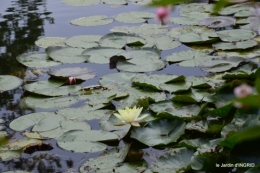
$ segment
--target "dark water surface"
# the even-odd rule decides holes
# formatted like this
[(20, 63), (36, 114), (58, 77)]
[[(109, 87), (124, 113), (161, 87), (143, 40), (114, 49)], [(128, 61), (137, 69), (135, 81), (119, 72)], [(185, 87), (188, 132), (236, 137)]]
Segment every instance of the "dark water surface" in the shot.
[[(84, 7), (73, 7), (62, 3), (61, 0), (0, 0), (0, 75), (13, 75), (22, 79), (26, 82), (31, 75), (30, 71), (16, 60), (17, 56), (23, 53), (30, 52), (44, 52), (44, 49), (37, 47), (34, 43), (39, 37), (69, 37), (79, 35), (106, 35), (113, 26), (130, 25), (118, 22), (102, 26), (90, 27), (83, 27), (70, 25), (70, 21), (77, 18), (94, 15), (104, 15), (113, 16), (123, 12), (138, 11), (144, 11), (155, 12), (154, 8), (144, 8), (143, 6), (130, 4), (122, 7), (112, 7), (108, 5), (102, 4)], [(60, 149), (54, 140), (45, 141), (52, 144), (53, 149), (49, 151), (34, 152), (33, 154), (23, 154), (22, 158), (12, 160), (5, 162), (0, 162), (0, 172), (15, 170), (26, 170), (38, 173), (65, 172), (70, 169), (76, 171), (87, 159), (95, 157), (100, 153), (87, 154), (83, 153), (74, 153)], [(5, 120), (6, 130), (12, 139), (19, 139), (21, 134), (15, 132), (8, 128), (8, 124), (14, 119), (20, 116), (41, 110), (24, 110), (19, 107), (19, 102), (26, 94), (21, 86), (17, 89), (2, 93), (0, 93), (0, 117)], [(119, 72), (115, 69), (110, 70), (108, 64), (104, 65), (85, 63), (80, 64), (66, 65), (64, 66), (80, 66), (89, 67), (95, 70), (98, 75), (94, 79), (84, 82), (83, 86), (98, 84), (99, 78), (106, 74)], [(167, 67), (160, 71), (149, 73), (150, 74), (169, 74), (191, 76), (204, 74), (197, 68), (184, 68), (174, 65), (167, 65)], [(174, 52), (188, 49), (185, 45), (175, 49), (162, 52), (162, 58)], [(91, 121), (90, 124), (94, 130), (98, 128), (98, 121)], [(146, 149), (149, 154), (155, 154), (161, 150), (150, 149)], [(38, 80), (44, 80), (48, 78), (48, 75), (41, 75)], [(156, 23), (151, 18), (148, 23)], [(175, 10), (171, 15), (178, 15)], [(73, 106), (80, 106), (79, 104)]]

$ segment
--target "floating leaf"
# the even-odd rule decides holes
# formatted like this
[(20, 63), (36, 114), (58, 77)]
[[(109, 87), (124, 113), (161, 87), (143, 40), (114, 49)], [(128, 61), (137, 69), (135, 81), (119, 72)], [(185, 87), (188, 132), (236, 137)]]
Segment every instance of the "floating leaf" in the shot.
[(234, 42), (248, 40), (255, 37), (256, 35), (256, 33), (254, 31), (250, 30), (236, 29), (232, 29), (234, 30), (225, 30), (216, 32), (219, 37), (222, 41), (230, 42)]
[(90, 48), (99, 46), (99, 41), (101, 37), (102, 36), (94, 35), (81, 35), (77, 36), (71, 37), (66, 40), (66, 45), (70, 46), (71, 47), (82, 48), (87, 49), (85, 48)]
[(109, 24), (113, 22), (114, 20), (105, 15), (99, 15), (95, 16), (92, 16), (79, 18), (71, 21), (70, 23), (73, 25), (84, 26), (96, 26)]
[(185, 139), (179, 142), (179, 146), (180, 145), (189, 149), (196, 149), (203, 145), (204, 144), (209, 142), (209, 139), (202, 138), (199, 138), (195, 139), (188, 139), (190, 140)]
[(222, 43), (224, 42), (214, 44), (212, 45), (215, 49), (220, 50), (237, 50), (246, 49), (254, 47), (258, 45), (256, 41), (252, 40), (248, 40), (246, 41), (237, 42), (227, 43)]
[(176, 149), (171, 149), (169, 150), (158, 158), (153, 165), (151, 169), (152, 169), (153, 172), (158, 172), (169, 173), (183, 171), (185, 170), (186, 171), (190, 169), (191, 159), (192, 155), (193, 157), (194, 152), (195, 151), (184, 148), (178, 148)]
[[(20, 158), (22, 154), (22, 151), (20, 150), (8, 150), (4, 151), (0, 151), (0, 155), (1, 161), (5, 161), (17, 158)], [(8, 171), (4, 173), (29, 173), (31, 172), (19, 171), (14, 171), (16, 172), (11, 171)]]
[(239, 11), (236, 13), (235, 13), (234, 17), (242, 18), (243, 17), (248, 17), (253, 16), (252, 12), (248, 9), (240, 11)]
[(198, 25), (199, 21), (205, 18), (210, 16), (209, 13), (193, 12), (189, 12), (191, 13), (185, 13), (181, 15), (186, 17), (176, 17), (170, 18), (170, 21), (177, 24), (184, 25)]
[(100, 131), (96, 130), (82, 131), (72, 130), (74, 131), (69, 131), (65, 133), (59, 138), (57, 142), (60, 147), (64, 149), (76, 152), (95, 152), (105, 150), (108, 146), (105, 144), (99, 142), (102, 142), (114, 141), (118, 140), (118, 136), (116, 134), (108, 132)]
[(118, 22), (131, 23), (143, 23), (147, 21), (147, 19), (154, 18), (155, 16), (155, 14), (146, 12), (129, 12), (125, 13), (122, 13), (115, 16), (115, 20), (120, 21)]
[(42, 53), (38, 54), (24, 54), (20, 55), (17, 57), (16, 58), (20, 63), (28, 67), (37, 68), (43, 68), (55, 66), (61, 65), (63, 63), (52, 61), (45, 53)]
[(131, 72), (145, 72), (156, 71), (161, 69), (165, 67), (166, 65), (166, 63), (164, 61), (152, 58), (148, 58), (147, 57), (143, 58), (135, 58), (128, 60), (124, 61), (120, 60), (117, 62), (116, 68), (119, 70)]
[(160, 84), (160, 86), (159, 86), (161, 90), (170, 92), (171, 93), (178, 93), (187, 91), (191, 88), (192, 84), (193, 83), (189, 82), (182, 81), (180, 82), (176, 82), (168, 84)]
[(127, 5), (127, 1), (125, 0), (101, 0), (103, 3), (111, 5)]
[(17, 150), (22, 149), (30, 145), (41, 145), (42, 143), (42, 141), (38, 139), (20, 139), (22, 140), (18, 140), (7, 144), (0, 147), (1, 152), (2, 151)]
[(107, 47), (120, 48), (120, 49), (126, 46), (126, 45), (131, 46), (135, 46), (140, 47), (147, 43), (146, 42), (145, 38), (133, 34), (129, 34), (117, 32), (113, 32), (115, 33), (110, 33), (103, 36), (100, 40), (99, 44), (103, 47)]
[(92, 48), (86, 49), (82, 52), (82, 55), (90, 56), (91, 57), (87, 60), (92, 63), (105, 64), (109, 63), (110, 58), (113, 56), (118, 55), (118, 54), (123, 52), (125, 50), (113, 48), (107, 47), (96, 47)]
[(224, 58), (219, 58), (215, 59), (207, 60), (201, 63), (200, 63), (199, 67), (204, 71), (209, 72), (222, 72), (230, 70), (232, 68), (237, 67), (240, 63), (244, 61), (244, 59), (240, 57), (231, 57), (227, 59), (226, 57), (222, 57)]
[(241, 51), (218, 51), (217, 54), (221, 56), (233, 57), (234, 56), (242, 57), (246, 59), (256, 57), (260, 55), (260, 49), (258, 48), (254, 48), (256, 49)]
[(147, 44), (142, 47), (150, 47), (157, 46), (155, 47), (161, 50), (164, 50), (173, 49), (178, 47), (182, 44), (178, 41), (174, 40), (171, 38), (167, 36), (157, 35), (154, 35), (150, 36), (145, 36), (147, 43)]
[(100, 78), (99, 83), (103, 86), (105, 87), (107, 85), (124, 84), (131, 84), (131, 78), (132, 78), (137, 75), (133, 73), (115, 73), (113, 74), (108, 74)]
[(58, 61), (64, 63), (78, 63), (87, 61), (89, 58), (89, 56), (81, 55), (84, 49), (78, 48), (69, 48), (59, 47), (55, 46), (57, 47), (48, 47), (46, 50), (47, 55), (53, 59), (53, 60)]
[(14, 76), (6, 75), (0, 75), (0, 93), (6, 91), (14, 89), (18, 87), (22, 84), (22, 80)]
[(179, 41), (182, 43), (199, 44), (203, 44), (210, 43), (214, 42), (218, 40), (219, 39), (214, 37), (216, 37), (215, 33), (205, 33), (207, 32), (199, 34), (197, 33), (189, 33), (183, 34), (179, 36)]
[(219, 17), (213, 17), (205, 18), (200, 21), (199, 20), (199, 25), (202, 26), (208, 26), (210, 28), (219, 28), (235, 25), (236, 23), (236, 19), (231, 17), (217, 16)]
[(182, 134), (184, 134), (186, 123), (181, 120), (177, 119), (162, 119), (158, 120), (155, 120), (151, 122), (150, 122), (144, 127), (134, 128), (131, 132), (131, 137), (149, 146), (164, 145), (166, 145), (170, 143), (176, 142)]
[(156, 59), (160, 59), (161, 54), (160, 50), (152, 48), (140, 48), (138, 49), (133, 49), (128, 51), (122, 52), (118, 55), (121, 55), (125, 57), (127, 59), (140, 59), (144, 58), (145, 60), (145, 58)]
[(98, 0), (62, 0), (62, 2), (68, 5), (75, 6), (88, 6), (92, 5), (97, 4), (101, 1)]
[(90, 69), (86, 67), (84, 68), (77, 67), (73, 67), (71, 68), (63, 68), (55, 70), (51, 70), (47, 73), (51, 76), (63, 79), (67, 79), (72, 76), (73, 77), (80, 80), (86, 80), (94, 78), (96, 76), (94, 72)]
[(45, 37), (38, 39), (35, 43), (36, 45), (40, 47), (45, 48), (52, 46), (55, 46), (66, 47), (65, 42), (66, 38), (64, 37)]
[(23, 131), (30, 127), (34, 126), (33, 127), (32, 131), (38, 132), (47, 131), (54, 129), (60, 126), (60, 124), (59, 123), (64, 120), (65, 120), (65, 118), (59, 115), (54, 114), (56, 113), (44, 112), (37, 112), (39, 113), (34, 113), (22, 116), (14, 120), (10, 123), (10, 128), (17, 131)]
[(133, 3), (136, 4), (142, 5), (146, 5), (152, 2), (152, 0), (128, 0), (128, 1)]
[(249, 10), (250, 7), (248, 3), (240, 3), (242, 4), (238, 4), (230, 6), (224, 8), (218, 12), (220, 15), (232, 15), (238, 12), (246, 10)]

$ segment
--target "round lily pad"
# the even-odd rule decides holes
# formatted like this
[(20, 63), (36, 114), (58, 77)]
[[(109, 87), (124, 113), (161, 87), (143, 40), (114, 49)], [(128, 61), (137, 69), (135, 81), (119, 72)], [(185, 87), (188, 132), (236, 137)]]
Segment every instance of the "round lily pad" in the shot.
[(119, 60), (116, 65), (116, 68), (119, 70), (131, 72), (145, 72), (156, 71), (161, 69), (165, 67), (166, 65), (167, 64), (163, 61), (158, 59), (150, 58), (132, 58), (134, 59), (126, 60)]
[(116, 20), (120, 22), (129, 23), (143, 23), (147, 21), (147, 19), (154, 18), (155, 16), (155, 14), (146, 12), (129, 12), (125, 13), (119, 14), (115, 16), (115, 20)]
[(115, 84), (127, 84), (125, 83), (131, 84), (131, 80), (129, 80), (135, 76), (137, 75), (133, 73), (115, 73), (113, 74), (108, 74), (100, 78), (99, 83), (103, 86)]
[(6, 91), (14, 89), (18, 87), (22, 84), (22, 80), (14, 76), (6, 75), (0, 75), (0, 93)]
[(252, 12), (248, 9), (247, 10), (243, 10), (236, 13), (235, 13), (234, 17), (236, 17), (240, 18), (253, 16)]
[(17, 150), (22, 149), (29, 145), (41, 145), (42, 143), (42, 141), (38, 139), (22, 139), (20, 140), (19, 140), (12, 142), (9, 143), (0, 147), (0, 150)]
[(153, 0), (129, 0), (127, 1), (131, 2), (135, 4), (142, 5), (146, 5), (150, 3), (152, 3)]
[(185, 33), (187, 34), (183, 34), (179, 36), (179, 41), (183, 43), (198, 44), (203, 44), (210, 43), (214, 42), (218, 40), (218, 37), (217, 39), (215, 33), (200, 33), (202, 34), (196, 33)]
[(107, 47), (93, 47), (95, 48), (90, 48), (83, 51), (82, 54), (83, 55), (89, 56), (91, 57), (87, 60), (92, 63), (105, 64), (109, 63), (110, 58), (113, 56), (117, 55), (122, 52), (124, 52), (124, 50), (120, 49), (113, 48)]
[(215, 49), (220, 50), (237, 50), (246, 49), (254, 47), (258, 45), (256, 41), (252, 40), (248, 40), (246, 41), (237, 42), (229, 43), (217, 43), (212, 45)]
[(73, 25), (84, 26), (96, 26), (109, 24), (113, 22), (114, 20), (108, 17), (109, 16), (102, 15), (98, 15), (96, 16), (92, 16), (79, 18), (71, 21), (70, 23)]
[(166, 145), (170, 143), (176, 142), (182, 134), (184, 134), (186, 123), (179, 119), (159, 119), (148, 123), (145, 127), (135, 128), (131, 131), (131, 137), (149, 146), (164, 145)]
[(77, 63), (84, 62), (88, 60), (89, 56), (81, 55), (84, 49), (78, 48), (67, 48), (56, 46), (50, 46), (52, 47), (48, 47), (46, 50), (47, 55), (56, 61), (58, 61), (64, 63)]
[(111, 5), (127, 5), (127, 1), (125, 0), (101, 0), (103, 3)]
[(65, 42), (66, 38), (62, 37), (43, 37), (45, 38), (41, 38), (36, 41), (35, 44), (40, 47), (45, 48), (49, 47), (50, 46), (57, 46), (66, 47)]
[(94, 72), (90, 69), (86, 67), (84, 68), (77, 67), (74, 67), (70, 68), (63, 68), (55, 70), (51, 70), (47, 73), (51, 76), (63, 79), (68, 79), (70, 77), (75, 77), (76, 79), (85, 80), (91, 79), (95, 77), (96, 76)]
[(177, 24), (184, 25), (198, 25), (199, 21), (210, 16), (210, 14), (208, 13), (195, 12), (191, 12), (189, 13), (185, 13), (181, 15), (185, 17), (176, 17), (170, 18), (170, 21)]
[(73, 6), (88, 6), (92, 5), (97, 4), (101, 1), (98, 0), (62, 0), (62, 2), (68, 5)]
[(129, 34), (117, 32), (113, 32), (115, 33), (110, 33), (103, 36), (100, 40), (100, 46), (105, 47), (122, 48), (126, 46), (127, 45), (131, 47), (131, 46), (135, 46), (140, 47), (147, 43), (146, 42), (145, 38), (133, 34)]
[(125, 51), (118, 54), (121, 55), (125, 57), (127, 59), (138, 58), (136, 59), (143, 58), (147, 58), (160, 59), (161, 54), (160, 50), (152, 48), (142, 48), (138, 49), (134, 49), (127, 51)]
[(225, 30), (216, 32), (219, 37), (222, 41), (231, 42), (237, 42), (251, 39), (255, 37), (256, 35), (256, 33), (254, 31), (250, 30), (236, 29), (232, 29), (234, 30)]
[(248, 3), (240, 3), (242, 4), (238, 4), (230, 6), (224, 8), (218, 12), (220, 15), (232, 15), (240, 11), (248, 10), (250, 8), (250, 4)]
[(20, 55), (17, 57), (16, 58), (20, 63), (28, 67), (37, 68), (43, 68), (55, 66), (61, 65), (63, 63), (53, 61), (46, 55), (48, 54), (42, 53), (38, 54), (34, 54), (30, 53), (32, 54), (24, 54)]
[(199, 21), (199, 25), (202, 26), (208, 26), (210, 28), (218, 28), (225, 27), (233, 25), (237, 24), (236, 23), (236, 19), (231, 17), (217, 16), (219, 17), (214, 17), (204, 18), (204, 19)]
[(155, 46), (160, 50), (167, 50), (176, 48), (180, 46), (181, 44), (180, 42), (173, 39), (171, 37), (159, 35), (154, 35), (150, 36), (145, 36), (145, 38), (147, 42), (147, 44), (142, 47), (151, 47)]
[(181, 14), (188, 14), (192, 12), (204, 12), (204, 6), (208, 4), (206, 3), (191, 3), (187, 4), (181, 5), (179, 10)]
[(66, 45), (70, 46), (71, 47), (82, 48), (87, 49), (85, 48), (90, 48), (99, 46), (99, 41), (101, 37), (102, 36), (94, 35), (81, 35), (77, 36), (71, 37), (66, 40)]

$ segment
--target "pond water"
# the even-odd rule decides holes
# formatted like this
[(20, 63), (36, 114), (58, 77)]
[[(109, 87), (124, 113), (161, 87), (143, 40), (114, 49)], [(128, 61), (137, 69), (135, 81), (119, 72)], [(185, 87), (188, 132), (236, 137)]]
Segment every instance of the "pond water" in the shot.
[[(0, 75), (13, 75), (23, 79), (24, 83), (30, 82), (30, 72), (27, 67), (20, 64), (16, 59), (18, 55), (29, 52), (43, 52), (46, 50), (35, 45), (35, 41), (42, 37), (70, 37), (80, 35), (104, 35), (110, 32), (110, 29), (116, 26), (126, 25), (131, 26), (131, 24), (126, 24), (115, 21), (109, 25), (91, 27), (77, 26), (71, 25), (70, 21), (77, 18), (94, 15), (103, 15), (114, 16), (123, 12), (140, 11), (155, 12), (155, 8), (146, 8), (145, 6), (130, 4), (123, 6), (112, 6), (104, 4), (100, 4), (83, 7), (75, 7), (64, 4), (59, 0), (12, 0), (8, 1), (0, 1)], [(15, 170), (27, 170), (36, 173), (52, 173), (64, 172), (68, 170), (75, 171), (88, 159), (96, 157), (100, 153), (75, 153), (61, 149), (57, 145), (55, 140), (47, 140), (46, 143), (50, 143), (54, 149), (47, 151), (37, 151), (31, 154), (27, 154), (23, 153), (21, 158), (0, 162), (0, 172)], [(21, 86), (19, 88), (6, 92), (0, 93), (0, 118), (4, 119), (5, 123), (5, 129), (13, 140), (22, 138), (21, 133), (13, 131), (9, 127), (9, 123), (14, 119), (20, 116), (41, 111), (41, 109), (22, 109), (19, 105), (22, 98), (28, 95)], [(99, 78), (107, 74), (120, 72), (116, 69), (110, 69), (108, 65), (95, 64), (89, 63), (79, 63), (81, 64), (65, 65), (62, 66), (71, 67), (77, 66), (84, 67), (88, 67), (96, 71), (97, 75), (95, 78), (82, 83), (82, 86), (97, 85)], [(198, 68), (186, 68), (178, 66), (174, 64), (167, 64), (166, 68), (159, 71), (148, 73), (151, 74), (168, 74), (190, 76), (206, 75)], [(177, 52), (190, 49), (183, 44), (179, 47), (171, 50), (162, 51), (162, 59), (174, 52)], [(94, 130), (99, 128), (98, 121), (94, 120), (88, 122)], [(152, 155), (162, 152), (160, 150), (149, 148), (145, 150)], [(48, 79), (50, 77), (45, 73), (42, 75), (37, 76), (39, 81)], [(177, 8), (171, 14), (173, 17), (178, 15)], [(149, 19), (147, 23), (156, 23), (155, 19)], [(72, 106), (77, 107), (84, 105), (82, 102)], [(146, 157), (147, 161), (152, 161), (151, 157)], [(177, 27), (179, 26), (171, 23), (171, 27)], [(133, 26), (142, 24), (132, 24)]]

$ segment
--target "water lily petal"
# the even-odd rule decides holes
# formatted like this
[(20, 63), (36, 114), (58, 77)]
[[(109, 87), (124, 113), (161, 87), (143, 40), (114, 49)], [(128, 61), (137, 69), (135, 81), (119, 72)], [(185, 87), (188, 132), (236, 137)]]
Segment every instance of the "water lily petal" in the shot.
[(114, 126), (122, 126), (128, 124), (126, 123), (121, 123), (117, 124), (114, 124)]
[(136, 121), (140, 121), (148, 116), (150, 114), (146, 114), (142, 116), (134, 120)]
[(123, 117), (119, 114), (115, 113), (113, 114), (119, 119), (123, 121), (125, 120), (121, 118)]
[(131, 125), (134, 126), (140, 127), (139, 126), (141, 125), (137, 122), (132, 122)]
[(140, 108), (136, 110), (136, 115), (135, 120), (138, 118), (143, 108), (143, 107)]

